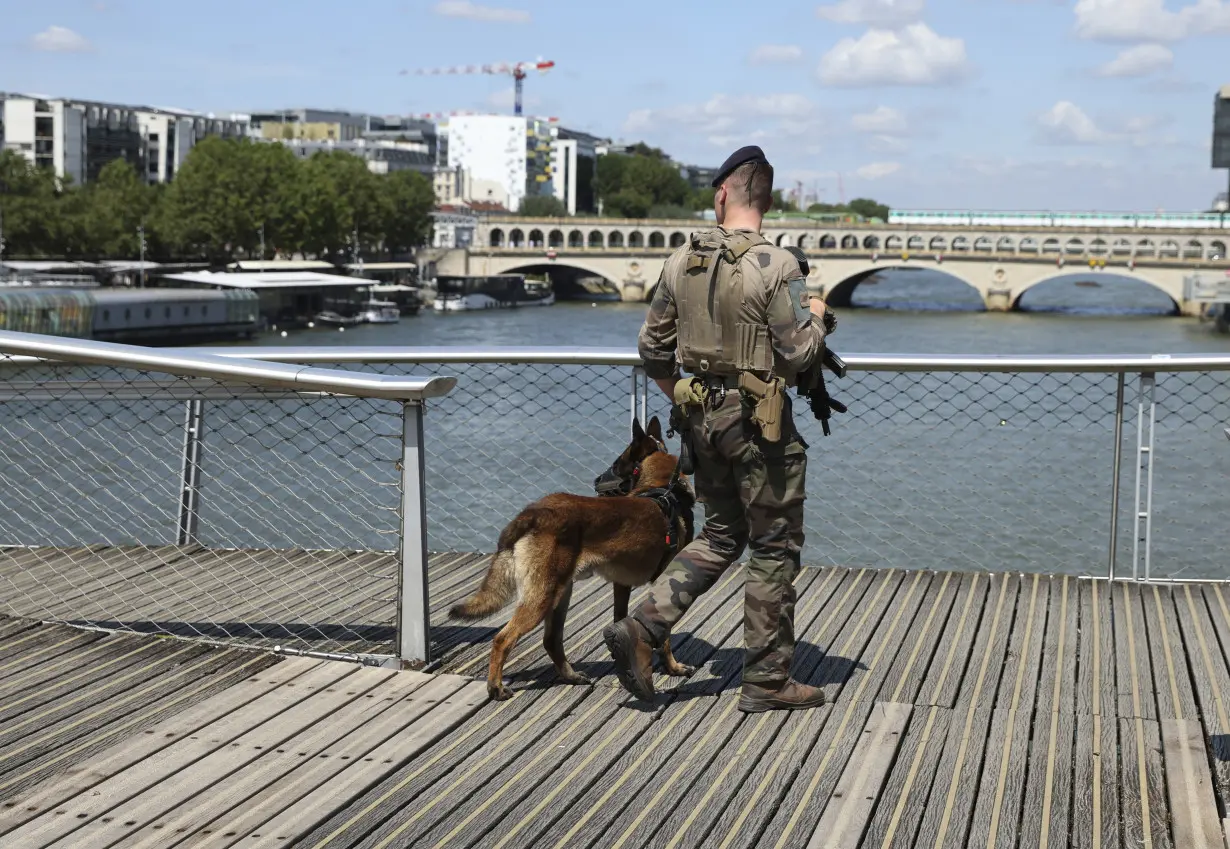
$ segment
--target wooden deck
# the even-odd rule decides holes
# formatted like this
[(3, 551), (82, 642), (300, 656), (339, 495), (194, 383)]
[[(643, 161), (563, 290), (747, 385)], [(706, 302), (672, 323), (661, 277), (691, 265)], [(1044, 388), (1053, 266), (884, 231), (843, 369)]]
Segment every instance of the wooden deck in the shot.
[[(637, 704), (618, 687), (598, 634), (610, 617), (610, 588), (594, 580), (577, 585), (565, 641), (574, 666), (599, 679), (593, 688), (555, 684), (538, 633), (518, 645), (507, 671), (517, 696), (505, 703), (487, 703), (483, 683), (489, 640), (499, 622), (448, 623), (438, 611), (432, 641), (440, 661), (425, 675), (140, 636), (107, 634), (0, 619), (0, 847), (322, 846), (659, 847), (1225, 847), (1222, 822), (1230, 797), (1230, 586), (1113, 584), (1066, 577), (827, 569), (803, 571), (799, 579), (797, 677), (824, 686), (834, 702), (816, 711), (745, 716), (736, 710), (742, 639), (742, 572), (736, 568), (698, 601), (673, 638), (676, 656), (701, 668), (688, 681), (660, 678), (656, 705)], [(471, 555), (437, 555), (432, 562), (433, 610), (442, 611), (476, 584), (487, 561)]]

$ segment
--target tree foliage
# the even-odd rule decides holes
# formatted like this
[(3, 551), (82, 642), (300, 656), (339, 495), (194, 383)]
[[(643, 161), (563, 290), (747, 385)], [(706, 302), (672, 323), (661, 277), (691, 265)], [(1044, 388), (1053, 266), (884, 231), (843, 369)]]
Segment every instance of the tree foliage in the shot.
[(568, 215), (567, 208), (561, 200), (553, 196), (530, 196), (522, 199), (519, 210), (519, 214), (528, 217), (564, 217)]
[(632, 150), (644, 150), (648, 153), (608, 154), (598, 158), (595, 190), (602, 203), (603, 215), (631, 218), (646, 218), (651, 209), (658, 206), (692, 206), (692, 193), (687, 182), (680, 174), (677, 166), (670, 162), (661, 152), (642, 145), (633, 146)]
[(14, 151), (0, 152), (0, 201), (7, 257), (132, 258), (140, 252), (138, 228), (144, 226), (148, 257), (158, 259), (204, 259), (215, 264), (259, 255), (263, 231), (265, 256), (301, 254), (334, 260), (350, 259), (357, 229), (361, 249), (368, 254), (404, 253), (428, 241), (434, 194), (430, 179), (416, 172), (399, 171), (386, 175), (373, 174), (362, 159), (340, 151), (321, 152), (302, 162), (283, 144), (210, 138), (197, 143), (170, 185), (147, 185), (129, 162), (110, 162), (95, 181), (77, 189), (67, 185), (47, 169), (38, 168)]
[(890, 210), (890, 206), (868, 199), (861, 198), (852, 200), (846, 204), (812, 203), (806, 211), (810, 213), (835, 214), (852, 214), (862, 216), (866, 218), (877, 218), (886, 221)]

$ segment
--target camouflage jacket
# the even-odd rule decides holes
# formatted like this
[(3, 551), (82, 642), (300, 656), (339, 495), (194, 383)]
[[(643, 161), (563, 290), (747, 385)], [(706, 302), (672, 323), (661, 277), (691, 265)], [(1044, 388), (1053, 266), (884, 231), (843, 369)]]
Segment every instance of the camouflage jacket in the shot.
[[(745, 301), (740, 307), (747, 320), (766, 324), (774, 356), (774, 372), (792, 385), (796, 375), (811, 366), (822, 354), (825, 335), (822, 323), (813, 320), (804, 297), (797, 303), (805, 289), (805, 278), (795, 257), (782, 248), (765, 244), (752, 247), (745, 256), (744, 274), (749, 269), (759, 269), (759, 286), (753, 276), (745, 276)], [(638, 338), (638, 350), (650, 379), (680, 377), (680, 366), (676, 353), (679, 322), (688, 318), (678, 314), (675, 296), (676, 283), (683, 275), (691, 245), (685, 244), (672, 253), (665, 263), (651, 304)], [(731, 232), (719, 227), (709, 232), (721, 236)]]

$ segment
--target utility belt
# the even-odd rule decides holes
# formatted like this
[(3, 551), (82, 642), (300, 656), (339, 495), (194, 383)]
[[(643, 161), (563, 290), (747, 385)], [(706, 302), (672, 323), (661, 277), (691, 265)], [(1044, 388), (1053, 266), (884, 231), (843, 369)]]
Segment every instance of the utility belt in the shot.
[(687, 414), (698, 408), (718, 409), (732, 390), (737, 389), (743, 398), (749, 400), (753, 405), (752, 421), (760, 427), (761, 435), (768, 443), (781, 440), (782, 421), (784, 410), (786, 384), (780, 377), (770, 376), (765, 381), (749, 370), (735, 375), (701, 375), (677, 381), (673, 392), (675, 404)]

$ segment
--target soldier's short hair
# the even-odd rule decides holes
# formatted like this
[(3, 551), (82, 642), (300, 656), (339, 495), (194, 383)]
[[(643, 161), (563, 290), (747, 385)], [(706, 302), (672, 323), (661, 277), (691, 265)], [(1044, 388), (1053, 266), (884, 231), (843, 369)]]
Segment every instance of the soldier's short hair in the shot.
[(772, 208), (772, 189), (774, 174), (773, 167), (768, 162), (746, 162), (735, 169), (725, 181), (737, 203), (744, 203), (764, 214)]

